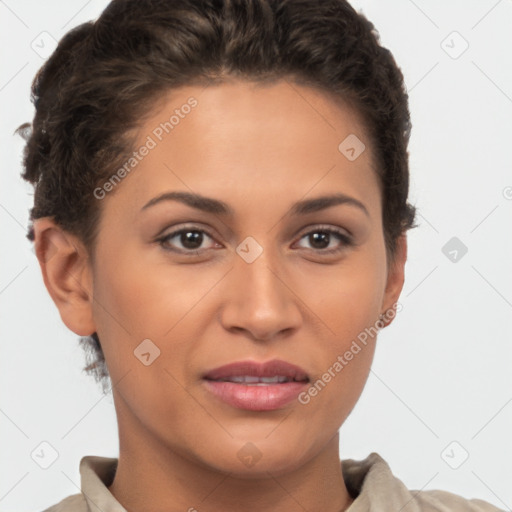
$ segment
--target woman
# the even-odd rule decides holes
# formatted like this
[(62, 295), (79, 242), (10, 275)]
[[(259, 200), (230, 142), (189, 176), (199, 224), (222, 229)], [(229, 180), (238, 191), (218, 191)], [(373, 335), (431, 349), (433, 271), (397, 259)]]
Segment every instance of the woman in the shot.
[(390, 53), (379, 45), (372, 24), (343, 0), (159, 1), (114, 0), (95, 23), (85, 23), (67, 34), (32, 84), (36, 110), (26, 148), (24, 178), (36, 186), (28, 238), (34, 242), (46, 286), (64, 322), (96, 355), (89, 369), (106, 383), (110, 378), (118, 422), (120, 445), (119, 459), (86, 456), (81, 460), (82, 492), (64, 499), (48, 511), (313, 510), (358, 512), (369, 510), (499, 510), (480, 500), (470, 500), (442, 491), (409, 492), (376, 452), (363, 461), (339, 460), (339, 429), (357, 402), (370, 371), (378, 331), (394, 321), (404, 280), (407, 230), (414, 225), (415, 208), (407, 202), (409, 115), (402, 75)]

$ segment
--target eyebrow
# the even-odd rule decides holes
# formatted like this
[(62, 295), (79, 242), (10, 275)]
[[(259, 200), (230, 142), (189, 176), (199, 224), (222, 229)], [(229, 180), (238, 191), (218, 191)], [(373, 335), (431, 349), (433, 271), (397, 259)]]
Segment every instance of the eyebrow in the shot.
[[(185, 204), (191, 207), (208, 213), (230, 217), (234, 216), (234, 210), (226, 203), (220, 200), (208, 197), (195, 193), (176, 191), (163, 193), (152, 199), (143, 206), (141, 212), (155, 205), (164, 201), (177, 201)], [(294, 216), (303, 215), (320, 211), (336, 205), (344, 204), (357, 207), (369, 217), (369, 212), (363, 203), (356, 199), (347, 195), (340, 193), (309, 199), (299, 201), (293, 204), (290, 210), (290, 214)]]

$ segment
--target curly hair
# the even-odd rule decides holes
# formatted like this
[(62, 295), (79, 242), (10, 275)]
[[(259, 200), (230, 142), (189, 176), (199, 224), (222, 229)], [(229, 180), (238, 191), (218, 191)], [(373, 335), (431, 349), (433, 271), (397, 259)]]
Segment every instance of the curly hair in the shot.
[[(35, 108), (34, 120), (17, 128), (26, 139), (22, 177), (34, 185), (34, 200), (27, 237), (34, 242), (33, 220), (49, 215), (59, 226), (80, 238), (94, 263), (94, 250), (101, 209), (93, 192), (99, 184), (105, 182), (133, 150), (132, 132), (165, 92), (184, 85), (221, 83), (230, 77), (259, 82), (286, 79), (316, 88), (350, 103), (361, 116), (371, 142), (383, 198), (382, 212), (384, 236), (388, 253), (394, 256), (397, 238), (414, 225), (415, 209), (407, 200), (409, 187), (408, 146), (411, 127), (407, 94), (402, 73), (389, 50), (381, 46), (378, 33), (371, 22), (344, 0), (112, 0), (97, 20), (81, 24), (64, 35), (54, 52), (37, 73), (32, 83), (31, 98)], [(85, 370), (104, 383), (110, 379), (97, 332), (80, 340), (91, 359)]]

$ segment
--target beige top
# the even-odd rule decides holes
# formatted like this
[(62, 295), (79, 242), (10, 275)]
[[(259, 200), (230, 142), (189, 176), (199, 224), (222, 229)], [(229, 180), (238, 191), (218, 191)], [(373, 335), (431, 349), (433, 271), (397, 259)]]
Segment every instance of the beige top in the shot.
[[(342, 461), (342, 470), (347, 489), (353, 496), (357, 496), (346, 512), (387, 512), (391, 511), (412, 512), (502, 512), (505, 511), (479, 499), (467, 499), (442, 490), (409, 491), (402, 482), (393, 475), (388, 465), (377, 453), (373, 452), (366, 459), (359, 461), (348, 459)], [(82, 493), (69, 496), (57, 504), (45, 510), (44, 512), (98, 512), (128, 512), (115, 498), (108, 489), (114, 477), (118, 459), (95, 456), (84, 456), (80, 463), (81, 485)]]

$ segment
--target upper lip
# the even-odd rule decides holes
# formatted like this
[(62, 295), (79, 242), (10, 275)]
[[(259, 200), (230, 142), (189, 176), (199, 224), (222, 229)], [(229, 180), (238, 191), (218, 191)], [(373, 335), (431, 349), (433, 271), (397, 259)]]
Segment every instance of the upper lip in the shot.
[(305, 370), (298, 366), (279, 359), (275, 359), (267, 362), (260, 362), (249, 360), (235, 362), (218, 367), (209, 371), (203, 375), (203, 378), (210, 380), (219, 380), (232, 377), (243, 376), (269, 377), (280, 376), (284, 376), (297, 381), (309, 381), (309, 377)]

